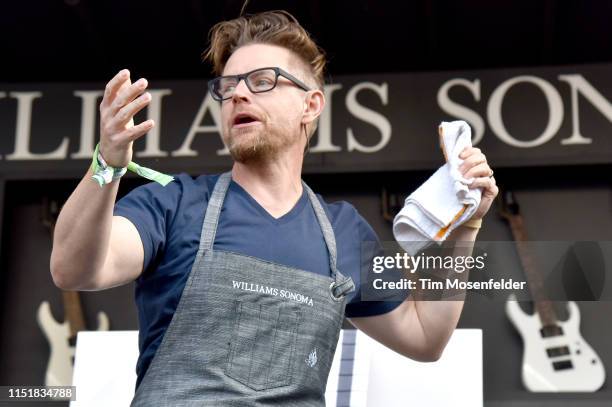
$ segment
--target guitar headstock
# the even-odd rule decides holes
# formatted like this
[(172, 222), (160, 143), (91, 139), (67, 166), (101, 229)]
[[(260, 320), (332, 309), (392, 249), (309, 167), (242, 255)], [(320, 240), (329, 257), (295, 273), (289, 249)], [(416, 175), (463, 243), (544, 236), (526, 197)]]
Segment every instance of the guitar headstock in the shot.
[(520, 215), (520, 210), (519, 205), (512, 191), (502, 190), (499, 194), (497, 199), (498, 201), (498, 209), (500, 216), (509, 221), (514, 217)]

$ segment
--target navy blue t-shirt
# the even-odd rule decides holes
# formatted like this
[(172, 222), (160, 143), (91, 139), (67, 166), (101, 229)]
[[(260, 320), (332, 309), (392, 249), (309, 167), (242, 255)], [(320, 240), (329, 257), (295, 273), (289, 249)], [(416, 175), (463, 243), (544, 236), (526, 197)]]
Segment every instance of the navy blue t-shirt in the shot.
[[(139, 358), (137, 364), (137, 388), (140, 383), (159, 345), (176, 309), (197, 253), (206, 207), (219, 175), (204, 175), (194, 179), (186, 174), (179, 174), (166, 188), (153, 182), (134, 189), (116, 204), (114, 214), (129, 219), (138, 230), (144, 249), (144, 271), (135, 282), (135, 297), (139, 321)], [(330, 275), (329, 256), (320, 226), (305, 190), (294, 207), (280, 218), (274, 218), (238, 184), (231, 181), (221, 212), (213, 249), (235, 252), (321, 274)], [(346, 202), (326, 203), (317, 195), (332, 225), (337, 245), (337, 267), (343, 275), (352, 277), (357, 290), (349, 295), (345, 313), (348, 318), (383, 314), (395, 308), (400, 302), (361, 302), (359, 290), (361, 267), (368, 267), (369, 259), (361, 253), (362, 243), (367, 242), (370, 248), (375, 241), (373, 255), (380, 255), (380, 244), (374, 231), (353, 206)]]

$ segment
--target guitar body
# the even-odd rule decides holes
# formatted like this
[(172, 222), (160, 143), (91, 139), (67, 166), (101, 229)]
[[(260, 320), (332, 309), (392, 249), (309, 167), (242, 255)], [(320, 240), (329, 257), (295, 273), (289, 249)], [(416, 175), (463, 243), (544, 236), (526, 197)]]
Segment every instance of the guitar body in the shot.
[(537, 313), (530, 315), (525, 313), (520, 307), (514, 295), (511, 295), (506, 304), (506, 314), (520, 334), (524, 344), (524, 350), (522, 366), (522, 380), (525, 387), (532, 392), (593, 392), (598, 390), (603, 384), (605, 380), (605, 369), (599, 357), (591, 347), (582, 337), (579, 330), (580, 320), (580, 312), (575, 302), (568, 302), (568, 309), (569, 317), (567, 321), (556, 321), (556, 327), (558, 331), (553, 334), (543, 334), (541, 321)]
[[(37, 320), (40, 327), (47, 339), (50, 346), (50, 356), (45, 377), (45, 386), (66, 386), (71, 385), (72, 381), (73, 367), (73, 360), (75, 353), (75, 346), (70, 344), (71, 332), (69, 323), (67, 320), (62, 323), (57, 322), (52, 315), (49, 303), (45, 301), (40, 304), (37, 314)], [(105, 331), (109, 329), (109, 320), (107, 315), (103, 312), (98, 312), (98, 331)]]

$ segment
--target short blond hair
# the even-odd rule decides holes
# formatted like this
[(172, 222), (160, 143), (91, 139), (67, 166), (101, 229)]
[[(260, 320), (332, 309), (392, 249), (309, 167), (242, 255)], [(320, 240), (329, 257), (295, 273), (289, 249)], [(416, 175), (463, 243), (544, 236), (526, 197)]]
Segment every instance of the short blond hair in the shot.
[(323, 90), (326, 60), (324, 51), (316, 44), (309, 34), (290, 13), (281, 10), (264, 12), (246, 16), (242, 16), (235, 19), (218, 23), (209, 31), (210, 45), (203, 55), (203, 60), (208, 60), (213, 66), (214, 75), (221, 75), (226, 64), (231, 55), (239, 48), (245, 45), (259, 43), (279, 46), (290, 50), (297, 56), (314, 80), (318, 89)]

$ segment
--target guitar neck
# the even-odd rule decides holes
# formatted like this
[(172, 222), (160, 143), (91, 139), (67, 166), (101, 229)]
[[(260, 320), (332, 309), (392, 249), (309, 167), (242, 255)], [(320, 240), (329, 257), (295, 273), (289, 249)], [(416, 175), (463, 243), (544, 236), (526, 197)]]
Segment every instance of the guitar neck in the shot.
[(70, 333), (71, 337), (76, 335), (78, 331), (86, 330), (85, 323), (78, 292), (70, 291), (62, 291), (65, 320), (69, 321)]
[(558, 319), (552, 303), (547, 297), (544, 288), (544, 283), (542, 278), (538, 271), (535, 260), (532, 255), (527, 245), (528, 240), (522, 216), (517, 214), (510, 217), (509, 222), (523, 269), (527, 278), (528, 284), (534, 303), (536, 309), (544, 326), (556, 325)]

